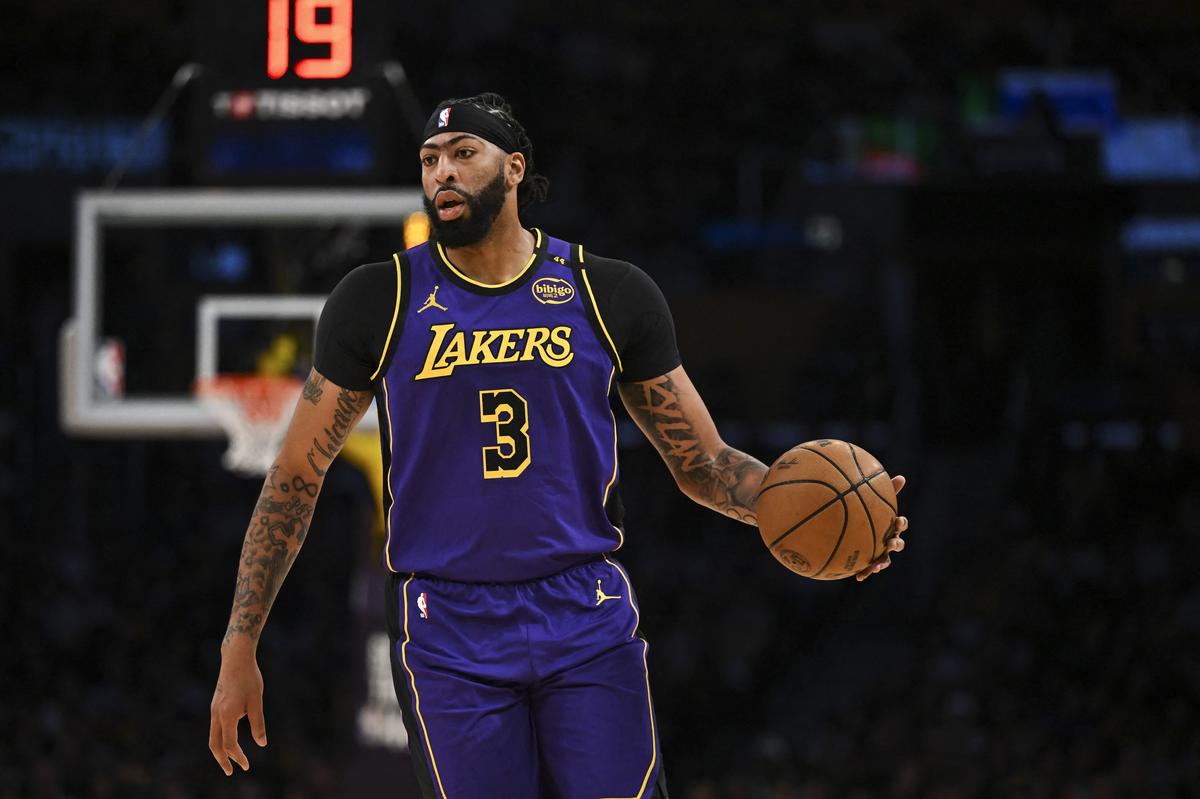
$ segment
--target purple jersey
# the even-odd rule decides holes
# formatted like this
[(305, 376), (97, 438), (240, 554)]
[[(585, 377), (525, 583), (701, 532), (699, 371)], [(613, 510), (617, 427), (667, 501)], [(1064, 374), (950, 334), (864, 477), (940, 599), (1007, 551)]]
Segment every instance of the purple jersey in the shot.
[(615, 496), (617, 480), (616, 423), (608, 400), (619, 358), (596, 308), (581, 248), (534, 231), (536, 249), (522, 273), (504, 285), (486, 286), (457, 271), (437, 243), (423, 244), (395, 257), (399, 292), (392, 327), (400, 332), (383, 354), (379, 393), (386, 476), (387, 565), (393, 572), (426, 574), (457, 581), (504, 582), (536, 579), (617, 549), (623, 536), (605, 508)]

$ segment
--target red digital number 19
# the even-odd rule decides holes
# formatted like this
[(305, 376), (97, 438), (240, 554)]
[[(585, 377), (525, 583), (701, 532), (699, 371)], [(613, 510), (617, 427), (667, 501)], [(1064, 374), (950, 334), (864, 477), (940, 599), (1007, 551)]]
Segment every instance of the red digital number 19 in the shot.
[[(343, 77), (350, 71), (352, 58), (352, 14), (353, 0), (268, 0), (267, 73), (270, 78), (277, 79), (285, 76), (290, 65), (289, 54), (290, 33), (289, 28), (289, 11), (294, 2), (294, 29), (297, 40), (309, 44), (329, 44), (329, 55), (324, 58), (304, 58), (295, 65), (295, 75), (307, 79), (335, 79)], [(328, 9), (328, 21), (318, 23), (316, 11), (321, 8)]]

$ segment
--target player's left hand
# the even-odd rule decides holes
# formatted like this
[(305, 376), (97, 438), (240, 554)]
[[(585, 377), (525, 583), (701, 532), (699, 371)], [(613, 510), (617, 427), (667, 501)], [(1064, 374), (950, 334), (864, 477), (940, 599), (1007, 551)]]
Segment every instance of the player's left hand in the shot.
[[(881, 571), (891, 565), (891, 553), (903, 551), (905, 543), (901, 536), (907, 529), (908, 525), (907, 517), (897, 516), (891, 530), (884, 535), (885, 551), (882, 556), (874, 560), (862, 570), (856, 574), (856, 580), (861, 582), (873, 574)], [(907, 480), (901, 475), (892, 477), (894, 491), (898, 496)]]

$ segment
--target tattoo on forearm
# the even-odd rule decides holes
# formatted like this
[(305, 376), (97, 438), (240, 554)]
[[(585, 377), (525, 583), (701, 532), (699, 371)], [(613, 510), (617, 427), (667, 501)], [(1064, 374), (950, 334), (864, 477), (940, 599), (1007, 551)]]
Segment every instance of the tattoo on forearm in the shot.
[(269, 473), (244, 540), (231, 617), (224, 639), (226, 643), (239, 634), (244, 634), (257, 641), (264, 620), (275, 598), (282, 581), (304, 542), (312, 516), (318, 485), (296, 475), (289, 481), (277, 482), (279, 468), (275, 466)]
[(700, 445), (700, 439), (689, 422), (685, 418), (679, 404), (676, 387), (669, 377), (665, 376), (656, 380), (642, 383), (643, 403), (637, 407), (643, 418), (655, 431), (655, 444), (668, 460), (675, 459), (678, 463), (672, 463), (672, 469), (677, 467), (686, 473), (704, 467), (705, 461)]
[[(338, 452), (343, 447), (356, 419), (371, 400), (372, 393), (364, 391), (355, 391), (342, 388), (338, 394), (333, 423), (322, 431), (324, 435), (313, 438), (312, 443), (307, 453), (307, 460), (316, 477), (322, 477)], [(318, 456), (324, 460), (324, 467), (318, 463)]]
[[(277, 463), (269, 469), (244, 540), (230, 621), (223, 640), (227, 643), (241, 633), (256, 641), (281, 585), (305, 539), (326, 469), (346, 441), (355, 421), (371, 401), (372, 393), (340, 389), (332, 421), (313, 442), (306, 456), (310, 472), (287, 473)], [(325, 379), (312, 372), (303, 390), (303, 398), (315, 405), (321, 401)]]
[(651, 438), (675, 475), (702, 504), (740, 521), (753, 525), (758, 524), (754, 509), (758, 489), (767, 470), (766, 466), (752, 457), (730, 447), (725, 447), (715, 454), (705, 452), (701, 438), (681, 406), (677, 386), (669, 376), (640, 383), (641, 397), (633, 397), (629, 405), (642, 427), (652, 433)]
[(757, 525), (756, 504), (758, 491), (768, 467), (749, 455), (726, 446), (712, 461), (707, 471), (706, 480), (702, 485), (703, 495), (710, 507), (748, 524)]
[(319, 403), (323, 394), (323, 390), (326, 378), (320, 375), (316, 371), (311, 371), (302, 389), (302, 398), (308, 401), (315, 406)]

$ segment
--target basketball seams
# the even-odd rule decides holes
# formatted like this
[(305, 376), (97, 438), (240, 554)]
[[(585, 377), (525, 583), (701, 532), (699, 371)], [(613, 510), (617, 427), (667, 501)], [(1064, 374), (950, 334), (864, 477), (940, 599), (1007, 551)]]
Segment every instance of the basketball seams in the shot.
[[(844, 478), (850, 487), (841, 496), (853, 491), (863, 505), (871, 526), (872, 534), (872, 560), (874, 559), (875, 547), (875, 529), (870, 513), (861, 497), (857, 493), (857, 489), (860, 484), (856, 484), (837, 462), (818, 449), (807, 446), (799, 446), (801, 450), (813, 453), (827, 462)], [(839, 536), (838, 543), (830, 557), (830, 563), (841, 544), (842, 536)], [(853, 459), (853, 450), (852, 445), (846, 444), (850, 449)], [(861, 467), (858, 467), (861, 477), (866, 477), (862, 473)], [(811, 576), (815, 577), (820, 574), (824, 569)], [(847, 509), (847, 519), (849, 514)], [(855, 463), (857, 468), (857, 459)]]
[[(851, 563), (867, 552), (862, 536), (872, 536), (868, 562), (873, 562), (882, 548), (886, 550), (886, 537), (895, 524), (896, 502), (886, 497), (872, 482), (881, 477), (887, 479), (886, 469), (864, 449), (860, 460), (858, 447), (846, 441), (822, 440), (829, 453), (817, 448), (818, 442), (810, 442), (793, 448), (769, 467), (773, 477), (784, 477), (789, 467), (801, 473), (794, 479), (783, 479), (761, 487), (755, 498), (764, 500), (760, 511), (760, 521), (773, 532), (788, 527), (767, 545), (773, 555), (791, 569), (811, 578), (827, 580), (848, 576)], [(867, 522), (850, 518), (853, 513), (852, 501), (846, 496), (853, 493)], [(841, 525), (825, 512), (836, 503), (841, 505), (843, 513)], [(826, 559), (810, 565), (800, 555), (817, 554), (823, 549), (828, 553)], [(788, 539), (803, 528), (804, 532), (798, 552), (789, 548)], [(788, 515), (807, 506), (813, 510), (792, 525)], [(876, 522), (875, 512), (881, 512), (879, 522), (883, 522), (888, 512), (892, 513), (892, 525), (886, 529)], [(818, 491), (807, 486), (820, 486), (835, 495), (823, 502)], [(802, 452), (811, 453), (825, 463), (810, 461)], [(782, 486), (799, 486), (791, 491), (771, 492)], [(799, 561), (795, 564), (783, 554), (799, 556)], [(848, 546), (855, 552), (844, 556), (841, 549)], [(866, 471), (866, 465), (873, 467), (870, 475)], [(871, 494), (861, 491), (864, 484)], [(852, 547), (846, 540), (852, 534)], [(803, 571), (797, 569), (801, 565), (808, 567)]]
[(856, 572), (862, 566), (854, 567), (858, 564), (871, 562), (861, 557), (864, 551), (862, 537), (866, 532), (861, 518), (855, 518), (856, 509), (869, 520), (870, 512), (862, 509), (860, 504), (856, 505), (846, 496), (847, 506), (847, 534), (837, 544), (824, 571), (818, 573), (817, 579), (841, 579)]
[(844, 470), (832, 459), (819, 450), (806, 446), (797, 447), (804, 451), (810, 452), (816, 455), (826, 461), (838, 471), (849, 484), (855, 483)]
[(874, 521), (873, 516), (859, 490), (861, 486), (867, 479), (861, 465), (858, 460), (856, 452), (856, 447), (852, 444), (847, 444), (854, 464), (862, 481), (854, 486), (853, 490), (860, 503), (862, 506), (871, 530), (871, 539), (872, 547), (870, 561), (874, 561), (877, 553), (877, 544), (881, 543)]
[[(866, 485), (894, 514), (898, 514), (898, 508), (894, 505), (876, 489), (873, 486), (870, 481), (866, 481)], [(871, 478), (872, 480), (884, 472), (879, 472)]]
[(852, 444), (848, 444), (851, 456), (857, 470), (858, 470), (860, 479), (865, 479), (866, 476), (857, 458), (856, 447)]
[[(874, 488), (870, 481), (882, 473), (882, 471), (877, 473), (871, 478), (866, 481), (867, 487), (881, 499), (894, 514), (898, 513), (898, 508), (890, 502)], [(849, 444), (851, 454), (855, 464), (859, 471), (861, 476), (865, 477), (861, 466), (858, 461), (856, 452), (858, 449), (855, 445)]]
[[(800, 469), (802, 474), (808, 472), (809, 477), (821, 477), (826, 479), (822, 481), (831, 487), (838, 493), (842, 493), (845, 487), (853, 483), (842, 470), (838, 469), (835, 463), (827, 464), (834, 469), (830, 471), (824, 464), (811, 464), (797, 451), (796, 456), (790, 460), (785, 461), (782, 455), (775, 463), (771, 465), (770, 470), (782, 471), (794, 468)], [(835, 474), (843, 479), (845, 485), (834, 485), (832, 481)], [(810, 473), (820, 465), (825, 473), (820, 475), (814, 475)]]
[(874, 561), (876, 557), (878, 543), (880, 543), (878, 532), (874, 523), (873, 516), (869, 509), (865, 500), (859, 492), (861, 484), (854, 487), (854, 495), (859, 500), (867, 519), (871, 532), (871, 541), (872, 547), (871, 552), (870, 561)]
[(842, 495), (835, 491), (835, 496), (823, 504), (804, 518), (799, 521), (781, 535), (773, 542), (768, 547), (772, 549), (795, 531), (838, 501), (842, 499)]
[[(865, 483), (870, 490), (877, 495), (894, 514), (898, 513), (898, 509), (878, 492), (871, 483), (873, 479), (886, 471), (882, 469), (869, 477), (865, 476), (856, 456), (855, 451), (856, 447), (852, 444), (846, 443), (860, 476), (865, 478), (863, 482), (852, 485), (851, 489), (858, 495), (857, 488)], [(837, 463), (819, 450), (808, 446), (802, 446), (798, 448), (813, 453), (826, 461), (838, 471), (848, 482), (854, 483)], [(864, 508), (871, 523), (872, 535), (872, 561), (875, 554), (875, 528), (872, 517), (860, 495), (859, 500), (863, 502)]]
[[(845, 492), (839, 492), (827, 483), (823, 481), (811, 480), (782, 481), (771, 485), (763, 489), (760, 494), (776, 486), (792, 483), (809, 483), (823, 485), (835, 492), (836, 496), (825, 503), (790, 528), (774, 541), (769, 544), (769, 548), (772, 549), (806, 523), (833, 504), (837, 500), (842, 499), (848, 494), (855, 491), (858, 487), (883, 474), (885, 470), (881, 470), (873, 474), (862, 483), (852, 484)], [(871, 513), (867, 512), (869, 517)]]
[[(845, 492), (838, 492), (831, 486), (823, 481), (813, 480), (805, 480), (783, 481), (772, 484), (761, 490), (759, 496), (771, 488), (782, 485), (804, 483), (823, 485), (836, 493), (835, 497), (827, 501), (803, 519), (798, 522), (769, 544), (768, 548), (772, 550), (806, 523), (830, 507), (835, 502), (842, 500), (844, 511), (843, 529), (829, 559), (823, 569), (809, 576), (815, 578), (831, 562), (839, 547), (844, 536), (849, 513), (845, 505), (844, 497), (853, 491), (857, 497), (857, 489), (865, 484), (869, 486), (872, 480), (886, 473), (882, 470), (865, 477), (863, 481), (852, 484)], [(872, 519), (871, 513), (860, 495), (859, 499), (863, 504), (868, 520)], [(871, 524), (873, 533), (875, 528), (872, 520)]]
[(833, 561), (839, 550), (845, 535), (848, 526), (849, 516), (849, 510), (843, 494), (837, 497), (837, 501), (841, 502), (843, 510), (843, 520), (841, 529), (838, 538), (825, 563), (821, 568), (809, 576), (814, 579), (818, 578), (829, 566)]
[(808, 479), (796, 479), (794, 480), (786, 480), (773, 483), (760, 489), (758, 497), (772, 489), (780, 486), (796, 484), (812, 484), (821, 485), (827, 487), (836, 495), (840, 495), (843, 493), (839, 489), (824, 481)]

